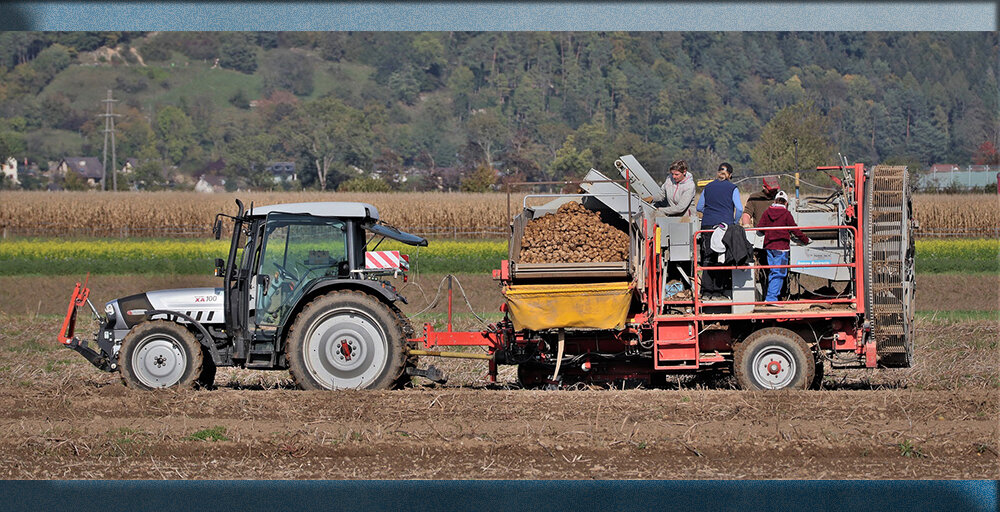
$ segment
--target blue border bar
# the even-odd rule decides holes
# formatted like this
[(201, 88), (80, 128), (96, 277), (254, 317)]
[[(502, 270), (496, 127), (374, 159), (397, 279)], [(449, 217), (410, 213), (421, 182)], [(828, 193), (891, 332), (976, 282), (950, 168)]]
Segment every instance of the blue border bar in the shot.
[(847, 510), (854, 512), (896, 510), (993, 512), (997, 510), (997, 482), (987, 481), (866, 481), (441, 481), (267, 481), (263, 482), (181, 481), (134, 481), (0, 482), (0, 496), (4, 497), (4, 511), (38, 510), (82, 512), (116, 510), (163, 512), (189, 512), (194, 510), (283, 511), (310, 510), (408, 510), (547, 511), (584, 511), (667, 510), (703, 512), (719, 508), (742, 511)]
[(123, 2), (68, 1), (22, 2), (0, 3), (0, 29), (80, 31), (85, 30), (324, 30), (463, 30), (507, 31), (512, 30), (646, 30), (801, 31), (824, 30), (875, 31), (992, 31), (997, 29), (999, 5), (995, 2), (781, 2), (744, 3), (740, 2), (470, 2), (185, 2), (181, 1)]

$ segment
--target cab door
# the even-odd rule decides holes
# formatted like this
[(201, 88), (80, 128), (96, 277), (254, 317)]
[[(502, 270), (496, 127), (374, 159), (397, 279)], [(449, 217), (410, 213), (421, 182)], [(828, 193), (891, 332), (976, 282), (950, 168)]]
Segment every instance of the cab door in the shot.
[(281, 325), (300, 299), (302, 293), (312, 280), (325, 277), (349, 277), (348, 236), (348, 224), (340, 219), (274, 213), (268, 215), (264, 227), (263, 244), (258, 269), (256, 296), (255, 322), (259, 329), (270, 331)]

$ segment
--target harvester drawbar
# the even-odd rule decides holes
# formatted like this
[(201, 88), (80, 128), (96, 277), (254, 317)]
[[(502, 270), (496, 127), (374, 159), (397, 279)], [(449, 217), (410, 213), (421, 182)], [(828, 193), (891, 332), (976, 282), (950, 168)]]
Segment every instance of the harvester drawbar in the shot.
[[(840, 188), (831, 195), (795, 197), (788, 206), (800, 229), (812, 240), (807, 246), (792, 244), (788, 265), (768, 265), (759, 256), (730, 261), (702, 253), (702, 238), (717, 234), (718, 226), (701, 226), (698, 218), (663, 216), (647, 199), (663, 192), (635, 159), (628, 154), (615, 163), (623, 181), (591, 169), (576, 194), (529, 194), (512, 220), (507, 256), (492, 273), (504, 297), (502, 319), (477, 332), (452, 329), (452, 276), (448, 276), (448, 319), (444, 331), (426, 323), (418, 333), (398, 306), (406, 301), (387, 277), (407, 277), (408, 255), (377, 249), (386, 238), (411, 246), (426, 246), (428, 241), (385, 224), (371, 204), (320, 202), (245, 208), (238, 200), (236, 215), (218, 214), (213, 231), (219, 239), (226, 219), (233, 225), (228, 258), (216, 260), (217, 287), (151, 291), (109, 301), (101, 314), (90, 302), (86, 281), (75, 288), (58, 340), (105, 371), (119, 371), (126, 385), (138, 388), (212, 386), (218, 366), (288, 370), (297, 385), (305, 389), (384, 389), (402, 386), (416, 376), (442, 382), (447, 378), (433, 366), (420, 367), (428, 358), (459, 357), (487, 361), (489, 381), (496, 381), (498, 365), (516, 365), (519, 382), (526, 387), (559, 387), (578, 382), (618, 383), (625, 381), (657, 385), (673, 374), (730, 373), (743, 389), (807, 389), (821, 384), (824, 368), (908, 367), (913, 361), (913, 229), (906, 167), (843, 165), (815, 169), (832, 176)], [(74, 336), (77, 308), (87, 303), (100, 321), (94, 348)], [(731, 286), (724, 298), (702, 299), (700, 279), (706, 271), (728, 275)], [(787, 268), (789, 278), (785, 292), (778, 301), (763, 300), (764, 281), (773, 268)], [(760, 250), (764, 232), (782, 227), (747, 228), (746, 240)], [(598, 245), (579, 233), (601, 233)], [(560, 224), (562, 215), (576, 220)]]

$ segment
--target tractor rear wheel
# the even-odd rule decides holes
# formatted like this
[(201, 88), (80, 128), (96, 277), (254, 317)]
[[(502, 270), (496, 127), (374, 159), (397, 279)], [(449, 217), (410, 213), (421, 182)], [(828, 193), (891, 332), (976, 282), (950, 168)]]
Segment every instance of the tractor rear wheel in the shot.
[(737, 345), (734, 351), (734, 372), (738, 383), (742, 389), (751, 390), (786, 389), (807, 389), (813, 384), (816, 366), (813, 354), (801, 336), (787, 329), (771, 327), (759, 330), (753, 333)]
[(285, 350), (290, 372), (297, 385), (303, 389), (388, 389), (398, 382), (403, 372), (405, 361), (405, 341), (404, 330), (397, 317), (388, 306), (370, 295), (354, 291), (340, 291), (318, 297), (308, 304), (297, 316), (287, 337)]
[(194, 386), (202, 372), (203, 360), (202, 348), (191, 332), (177, 323), (161, 320), (140, 323), (134, 327), (124, 339), (120, 348), (118, 357), (119, 367), (123, 382), (130, 387), (147, 390), (171, 387), (189, 388)]

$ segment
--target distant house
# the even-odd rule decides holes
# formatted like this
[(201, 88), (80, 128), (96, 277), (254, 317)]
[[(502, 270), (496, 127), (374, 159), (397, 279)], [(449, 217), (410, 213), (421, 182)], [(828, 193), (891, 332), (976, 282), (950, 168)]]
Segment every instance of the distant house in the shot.
[(18, 163), (16, 159), (12, 157), (10, 157), (4, 162), (0, 163), (0, 170), (4, 179), (10, 180), (15, 185), (20, 185), (21, 183), (18, 177)]
[(430, 173), (430, 177), (438, 191), (451, 191), (459, 187), (462, 175), (462, 170), (457, 167), (437, 167)]
[(123, 174), (128, 174), (134, 172), (138, 165), (138, 162), (136, 158), (127, 158), (124, 164), (119, 172)]
[(222, 174), (226, 166), (225, 160), (221, 158), (217, 159), (217, 160), (210, 162), (204, 167), (195, 175), (196, 177), (201, 174)]
[(297, 181), (296, 164), (293, 162), (275, 162), (270, 164), (266, 167), (266, 171), (272, 175), (275, 183)]
[(104, 176), (104, 166), (98, 158), (94, 157), (66, 157), (59, 162), (58, 167), (58, 171), (59, 175), (64, 177), (69, 170), (75, 172), (85, 179), (90, 187), (95, 187), (100, 183)]
[(226, 179), (222, 176), (214, 173), (204, 173), (197, 176), (198, 180), (194, 187), (195, 192), (208, 193), (218, 193), (225, 192)]

